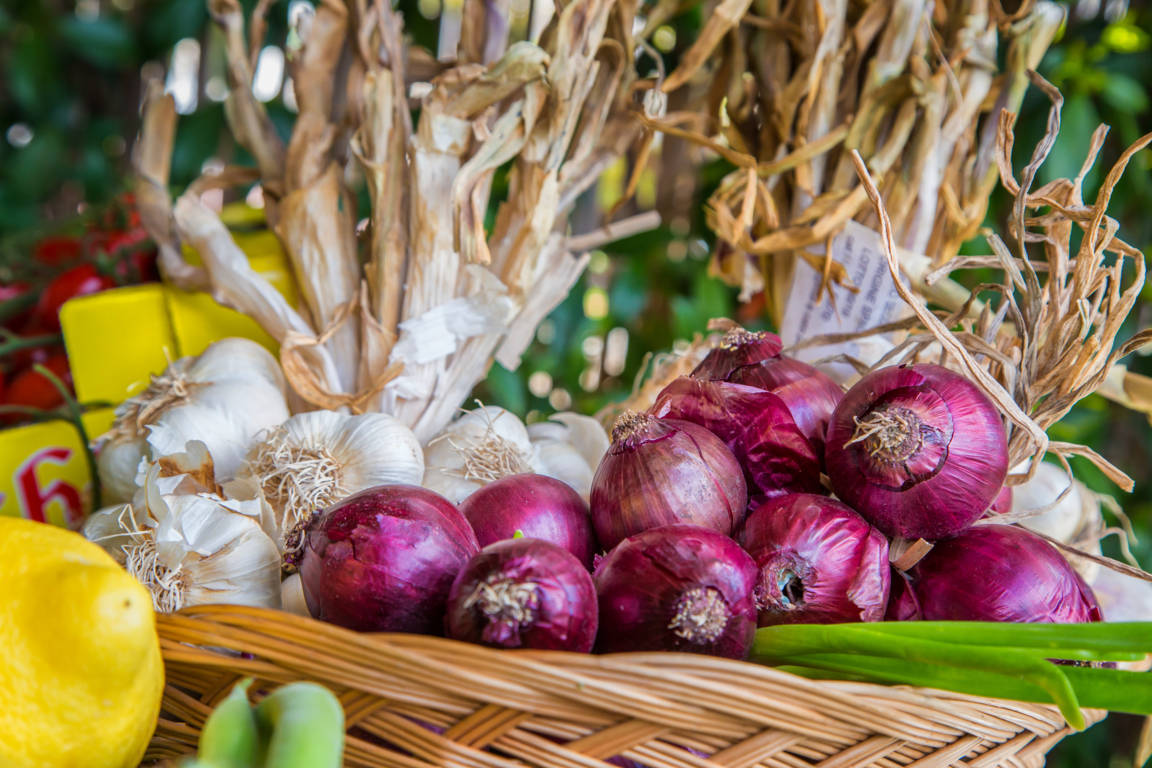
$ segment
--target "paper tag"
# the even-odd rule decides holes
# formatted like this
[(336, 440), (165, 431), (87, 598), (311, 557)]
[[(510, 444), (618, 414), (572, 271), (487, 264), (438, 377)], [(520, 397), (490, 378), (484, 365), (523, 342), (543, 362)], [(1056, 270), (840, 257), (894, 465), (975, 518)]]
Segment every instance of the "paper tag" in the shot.
[[(912, 311), (899, 295), (892, 280), (880, 236), (877, 232), (854, 221), (848, 221), (843, 230), (832, 241), (832, 258), (843, 266), (850, 281), (859, 290), (854, 292), (843, 286), (831, 284), (834, 302), (826, 290), (821, 290), (822, 274), (804, 261), (797, 259), (780, 332), (785, 348), (805, 339), (826, 334), (854, 332), (908, 317)], [(793, 354), (802, 361), (813, 363), (838, 354), (846, 354), (870, 366), (893, 348), (903, 334), (891, 333), (875, 335), (840, 344), (801, 348)], [(841, 384), (855, 380), (859, 374), (848, 363), (826, 362), (818, 366)]]

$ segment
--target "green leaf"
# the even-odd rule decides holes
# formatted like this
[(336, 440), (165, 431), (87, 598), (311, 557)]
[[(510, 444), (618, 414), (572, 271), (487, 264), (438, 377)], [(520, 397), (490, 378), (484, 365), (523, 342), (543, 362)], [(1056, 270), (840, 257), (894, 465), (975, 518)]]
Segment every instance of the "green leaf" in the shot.
[(208, 20), (207, 4), (201, 0), (167, 0), (167, 2), (150, 4), (144, 19), (139, 37), (148, 57), (164, 54), (181, 39), (187, 37), (199, 37)]
[(1101, 97), (1112, 108), (1123, 113), (1140, 113), (1149, 109), (1149, 99), (1144, 86), (1132, 78), (1118, 73), (1109, 73), (1101, 91)]
[(59, 62), (55, 57), (53, 47), (42, 34), (33, 29), (30, 34), (23, 35), (13, 48), (7, 68), (8, 85), (15, 104), (30, 118), (37, 117), (48, 111), (50, 106), (60, 91)]
[(63, 19), (59, 24), (58, 31), (69, 52), (98, 67), (113, 69), (129, 66), (135, 61), (136, 49), (132, 34), (123, 19), (113, 16), (101, 16), (94, 19), (82, 19), (72, 15)]
[(62, 135), (48, 128), (38, 128), (28, 145), (13, 153), (5, 168), (9, 190), (13, 197), (20, 201), (42, 200), (56, 188), (69, 165), (66, 143)]

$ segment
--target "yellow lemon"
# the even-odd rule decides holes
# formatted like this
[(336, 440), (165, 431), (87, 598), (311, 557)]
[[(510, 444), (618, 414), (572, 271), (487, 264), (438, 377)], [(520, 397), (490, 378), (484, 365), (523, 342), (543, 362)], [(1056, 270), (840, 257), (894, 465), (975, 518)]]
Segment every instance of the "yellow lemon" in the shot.
[(163, 684), (163, 668), (150, 594), (105, 552), (78, 534), (63, 529), (18, 518), (0, 517), (0, 766), (7, 768), (134, 768), (140, 761), (156, 723)]

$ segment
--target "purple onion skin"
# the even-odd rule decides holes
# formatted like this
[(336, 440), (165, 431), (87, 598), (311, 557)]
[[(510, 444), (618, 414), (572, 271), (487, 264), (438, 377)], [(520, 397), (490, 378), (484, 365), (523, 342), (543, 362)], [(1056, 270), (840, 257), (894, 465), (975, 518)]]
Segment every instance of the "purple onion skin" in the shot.
[(313, 617), (355, 630), (441, 634), (448, 593), (457, 574), (480, 547), (466, 519), (451, 502), (434, 492), (416, 486), (390, 485), (367, 489), (342, 500), (313, 518), (306, 532), (304, 554), (300, 569), (306, 602)]
[(783, 345), (779, 337), (769, 332), (750, 332), (739, 328), (728, 332), (710, 351), (691, 373), (691, 377), (709, 380), (729, 380), (730, 375), (739, 368), (756, 364), (776, 357), (780, 354)]
[(793, 494), (769, 501), (748, 517), (738, 541), (756, 562), (759, 570), (754, 596), (758, 610), (758, 626), (798, 623), (838, 623), (882, 620), (888, 603), (890, 584), (889, 548), (887, 539), (849, 507), (828, 497), (811, 494)]
[(831, 415), (845, 394), (840, 386), (828, 376), (809, 364), (782, 355), (756, 365), (739, 368), (729, 376), (728, 381), (747, 385), (770, 391), (784, 401), (799, 428), (808, 439), (822, 451)]
[(993, 514), (1004, 514), (1010, 512), (1012, 507), (1013, 493), (1011, 486), (1004, 485), (993, 500), (988, 511)]
[(670, 525), (645, 531), (622, 541), (603, 561), (593, 578), (599, 598), (600, 626), (596, 647), (599, 652), (652, 651), (662, 650), (701, 653), (740, 659), (748, 655), (756, 627), (756, 610), (752, 595), (757, 573), (755, 562), (732, 540), (712, 530), (696, 526)]
[(713, 432), (727, 445), (744, 469), (749, 492), (767, 498), (794, 492), (818, 492), (822, 490), (820, 482), (821, 458), (797, 426), (783, 400), (769, 392), (744, 385), (681, 376), (669, 384), (657, 397), (650, 412), (657, 417), (679, 419), (692, 422)]
[(843, 391), (836, 382), (813, 366), (780, 354), (782, 346), (779, 338), (767, 332), (753, 333), (738, 329), (727, 333), (691, 374), (692, 378), (732, 382), (768, 391), (778, 396), (789, 410), (798, 428), (812, 444), (818, 457), (822, 459), (825, 436), (831, 415), (843, 396)]
[(577, 492), (565, 483), (552, 477), (535, 474), (520, 474), (499, 479), (474, 492), (460, 506), (460, 510), (471, 525), (481, 547), (516, 536), (518, 531), (526, 538), (542, 539), (562, 547), (574, 555), (589, 570), (596, 547), (588, 506)]
[(1093, 592), (1056, 548), (1035, 534), (1017, 526), (981, 523), (946, 541), (937, 542), (928, 554), (902, 578), (895, 578), (887, 618), (895, 620), (950, 620), (1049, 623), (1078, 623), (1102, 621), (1102, 614)]
[(564, 548), (540, 539), (518, 538), (495, 542), (485, 547), (461, 570), (452, 586), (447, 606), (447, 634), (455, 639), (501, 648), (522, 648), (590, 652), (597, 632), (597, 598), (591, 577), (586, 567)]
[(627, 537), (648, 529), (671, 524), (700, 525), (731, 536), (746, 515), (747, 489), (741, 465), (720, 438), (697, 424), (675, 419), (658, 419), (649, 415), (629, 413), (620, 419), (613, 431), (613, 442), (594, 474), (590, 497), (591, 517), (597, 538), (603, 547), (610, 549)]
[[(922, 365), (886, 367), (866, 375), (847, 393), (833, 415), (827, 437), (825, 465), (835, 494), (886, 535), (934, 540), (958, 534), (982, 515), (1002, 488), (1007, 472), (1007, 446), (1003, 423), (992, 401), (966, 378), (938, 365)], [(868, 426), (880, 430), (865, 438)]]

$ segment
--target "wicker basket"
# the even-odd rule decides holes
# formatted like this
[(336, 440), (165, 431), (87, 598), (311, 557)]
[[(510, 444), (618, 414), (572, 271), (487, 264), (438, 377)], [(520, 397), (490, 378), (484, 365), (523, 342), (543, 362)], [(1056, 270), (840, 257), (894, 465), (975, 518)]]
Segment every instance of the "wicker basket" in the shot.
[[(1046, 752), (1069, 731), (1055, 707), (965, 696), (937, 691), (855, 683), (811, 681), (756, 664), (685, 654), (590, 655), (558, 652), (499, 651), (449, 640), (415, 635), (362, 634), (282, 612), (227, 606), (206, 606), (158, 617), (168, 680), (159, 723), (147, 756), (154, 760), (194, 753), (200, 728), (211, 709), (241, 676), (275, 684), (304, 679), (322, 682), (338, 693), (347, 714), (346, 766), (404, 768), (447, 766), (466, 768), (605, 768), (604, 760), (619, 755), (653, 768), (750, 768), (944, 766), (1042, 766)], [(1087, 711), (1088, 722), (1098, 722), (1105, 713)]]

